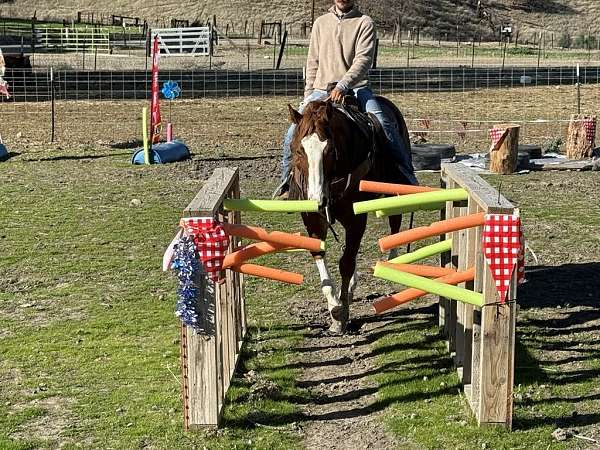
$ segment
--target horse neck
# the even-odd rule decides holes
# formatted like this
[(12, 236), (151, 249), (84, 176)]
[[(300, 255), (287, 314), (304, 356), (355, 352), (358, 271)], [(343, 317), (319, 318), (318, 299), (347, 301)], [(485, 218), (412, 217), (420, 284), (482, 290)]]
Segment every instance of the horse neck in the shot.
[(333, 142), (336, 148), (336, 165), (335, 170), (338, 175), (342, 176), (350, 173), (366, 159), (371, 151), (372, 143), (368, 142), (362, 133), (357, 128), (353, 122), (341, 112), (335, 110), (334, 117), (331, 123), (331, 134), (333, 137)]

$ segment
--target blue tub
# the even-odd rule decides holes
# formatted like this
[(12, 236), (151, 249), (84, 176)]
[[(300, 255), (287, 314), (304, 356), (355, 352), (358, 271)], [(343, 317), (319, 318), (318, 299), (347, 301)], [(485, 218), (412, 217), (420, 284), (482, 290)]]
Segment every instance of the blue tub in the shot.
[[(178, 140), (170, 142), (155, 144), (152, 147), (151, 152), (153, 156), (153, 164), (161, 164), (179, 161), (187, 159), (191, 157), (188, 147), (182, 142)], [(131, 164), (145, 164), (144, 149), (142, 148), (136, 150), (131, 159)]]
[(6, 148), (4, 144), (0, 144), (0, 161), (5, 159), (8, 158), (8, 153)]

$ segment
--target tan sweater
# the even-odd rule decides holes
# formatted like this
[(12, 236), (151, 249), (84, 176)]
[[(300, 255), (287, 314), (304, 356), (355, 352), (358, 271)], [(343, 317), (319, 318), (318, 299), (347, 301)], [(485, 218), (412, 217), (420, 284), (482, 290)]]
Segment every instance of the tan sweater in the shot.
[(376, 34), (374, 23), (371, 18), (354, 9), (339, 18), (337, 17), (333, 6), (327, 14), (320, 16), (313, 25), (306, 68), (306, 75), (305, 96), (311, 93), (313, 89), (326, 90), (328, 84), (332, 82), (339, 82), (338, 86), (344, 88), (354, 88), (366, 86), (368, 82), (368, 72), (372, 65), (375, 50)]

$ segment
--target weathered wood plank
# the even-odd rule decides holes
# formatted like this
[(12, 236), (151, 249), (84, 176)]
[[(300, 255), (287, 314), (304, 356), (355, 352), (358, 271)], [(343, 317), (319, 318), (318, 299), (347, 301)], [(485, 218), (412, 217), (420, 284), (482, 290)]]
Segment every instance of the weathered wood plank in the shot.
[[(447, 349), (450, 353), (454, 353), (456, 349), (457, 317), (457, 302), (449, 299), (447, 299), (448, 302), (446, 310), (447, 334)], [(447, 263), (446, 267), (454, 269), (458, 268), (458, 263), (459, 243), (458, 232), (446, 233), (446, 239), (452, 239), (452, 245), (450, 261)], [(455, 208), (454, 202), (450, 201), (446, 203), (446, 218), (448, 219), (460, 216), (460, 208)], [(450, 178), (446, 182), (446, 189), (453, 189), (457, 187), (456, 182)]]
[(501, 194), (497, 190), (484, 180), (477, 174), (466, 166), (460, 163), (442, 163), (442, 172), (446, 177), (455, 181), (458, 186), (466, 189), (473, 198), (481, 207), (484, 212), (494, 212), (494, 209), (513, 208), (513, 205)]
[[(514, 380), (515, 302), (510, 302), (504, 305), (498, 305), (495, 283), (489, 269), (485, 263), (481, 249), (482, 227), (466, 230), (465, 235), (466, 246), (459, 245), (459, 268), (463, 269), (474, 264), (476, 268), (476, 276), (471, 289), (485, 294), (486, 304), (483, 308), (464, 307), (458, 318), (464, 328), (464, 340), (461, 346), (464, 357), (462, 374), (465, 391), (479, 424), (501, 424), (510, 428), (512, 421), (512, 396)], [(443, 164), (442, 177), (448, 186), (465, 188), (469, 193), (468, 213), (483, 212), (488, 213), (513, 214), (514, 206), (496, 190), (468, 168), (459, 164)], [(516, 284), (510, 294), (514, 298), (516, 291)], [(461, 351), (457, 348), (457, 364)]]
[(215, 333), (215, 320), (217, 319), (214, 308), (216, 300), (216, 296), (213, 284), (201, 268), (200, 272), (195, 280), (202, 297), (199, 302), (199, 314), (202, 319), (202, 333), (196, 334), (193, 329), (188, 327), (185, 333), (186, 359), (184, 366), (187, 370), (183, 374), (188, 384), (187, 391), (188, 395), (187, 402), (184, 406), (188, 417), (187, 423), (190, 429), (206, 426), (218, 426), (219, 420), (219, 383), (217, 373), (215, 369), (218, 365), (218, 354), (217, 341)]
[[(458, 369), (459, 367), (459, 376), (462, 380), (464, 369), (463, 370), (465, 355), (465, 341), (466, 337), (465, 332), (465, 313), (467, 305), (462, 302), (455, 302), (457, 310), (455, 364)], [(457, 264), (457, 268), (459, 271), (463, 271), (467, 270), (466, 260), (467, 246), (467, 229), (453, 233), (458, 239)], [(467, 215), (467, 207), (456, 208), (458, 211), (458, 215), (463, 216)], [(464, 287), (464, 283), (462, 283), (462, 287)]]
[[(474, 306), (470, 304), (464, 304), (463, 317), (464, 334), (463, 351), (464, 356), (463, 361), (462, 381), (465, 385), (471, 383), (472, 351), (473, 329), (473, 318)], [(476, 255), (477, 251), (481, 252), (481, 240), (477, 238), (477, 230), (481, 231), (480, 227), (470, 228), (466, 230), (466, 247), (464, 257), (461, 259), (459, 269), (464, 270), (467, 268), (475, 266), (476, 262)], [(474, 214), (478, 212), (477, 204), (471, 199), (467, 207), (467, 214)], [(474, 281), (461, 284), (464, 289), (474, 290)]]
[(235, 181), (239, 176), (239, 172), (238, 168), (220, 168), (216, 169), (184, 211), (184, 215), (190, 217), (197, 215), (201, 215), (209, 217), (216, 217), (219, 210), (221, 209), (223, 201), (230, 191)]
[[(199, 300), (200, 332), (196, 334), (191, 328), (182, 328), (182, 362), (185, 420), (186, 428), (191, 429), (209, 426), (218, 426), (222, 411), (224, 400), (237, 359), (240, 346), (236, 340), (235, 306), (231, 300), (234, 296), (242, 297), (241, 293), (237, 294), (231, 292), (244, 287), (233, 282), (233, 273), (229, 275), (230, 282), (215, 285), (206, 275), (202, 269), (195, 282), (201, 292)], [(228, 195), (239, 196), (239, 173), (237, 168), (222, 168), (216, 170), (183, 212), (184, 217), (204, 216), (225, 219), (221, 214), (223, 199)], [(237, 245), (237, 241), (231, 241), (230, 246)]]

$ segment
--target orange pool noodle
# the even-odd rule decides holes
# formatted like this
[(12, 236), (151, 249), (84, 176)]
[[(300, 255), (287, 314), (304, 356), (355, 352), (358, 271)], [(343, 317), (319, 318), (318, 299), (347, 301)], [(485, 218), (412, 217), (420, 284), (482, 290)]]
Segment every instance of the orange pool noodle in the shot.
[(393, 248), (409, 243), (426, 238), (477, 226), (483, 225), (485, 220), (485, 213), (477, 213), (471, 215), (463, 216), (432, 223), (431, 225), (408, 230), (379, 239), (379, 245), (382, 251), (387, 251)]
[(419, 186), (378, 182), (362, 180), (359, 185), (359, 190), (365, 192), (394, 195), (402, 195), (420, 193), (440, 190), (440, 188), (434, 188), (426, 186)]
[(324, 242), (318, 239), (286, 233), (278, 231), (268, 232), (262, 228), (236, 224), (222, 223), (223, 228), (228, 234), (233, 236), (255, 240), (266, 241), (272, 244), (279, 244), (287, 247), (300, 248), (315, 252), (319, 252), (325, 249)]
[(431, 277), (435, 278), (442, 277), (456, 273), (455, 269), (436, 266), (423, 265), (411, 264), (399, 264), (388, 262), (380, 262), (379, 264), (383, 265), (408, 273), (420, 276), (427, 277)]
[(277, 244), (273, 244), (266, 242), (258, 242), (240, 248), (232, 253), (225, 256), (223, 263), (223, 269), (229, 268), (235, 265), (239, 265), (248, 260), (271, 253), (273, 253), (288, 248), (288, 246)]
[[(379, 314), (398, 306), (409, 302), (422, 296), (427, 294), (427, 292), (413, 288), (409, 288), (399, 293), (386, 297), (375, 302), (373, 306), (377, 314)], [(463, 272), (458, 272), (435, 279), (435, 281), (441, 282), (452, 285), (456, 285), (463, 282), (472, 281), (475, 276), (475, 268), (473, 267)]]
[(303, 275), (295, 273), (267, 267), (253, 264), (241, 264), (230, 267), (235, 271), (245, 274), (287, 283), (298, 285), (302, 284), (303, 280)]

